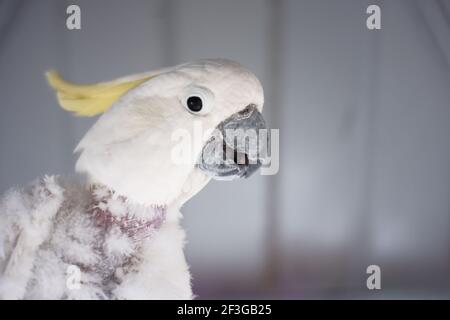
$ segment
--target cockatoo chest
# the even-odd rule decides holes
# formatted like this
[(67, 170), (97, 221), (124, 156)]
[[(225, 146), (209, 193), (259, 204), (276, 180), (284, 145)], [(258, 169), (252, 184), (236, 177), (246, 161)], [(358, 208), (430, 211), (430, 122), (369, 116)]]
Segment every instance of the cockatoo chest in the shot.
[[(59, 291), (55, 290), (55, 298), (90, 298), (107, 299), (112, 298), (111, 293), (122, 281), (123, 277), (137, 269), (142, 258), (140, 254), (141, 248), (158, 231), (165, 220), (166, 208), (159, 206), (142, 206), (129, 203), (126, 198), (116, 195), (105, 187), (101, 186), (93, 186), (90, 191), (88, 205), (80, 206), (75, 203), (66, 202), (57, 214), (52, 235), (41, 247), (36, 257), (36, 268), (43, 270), (51, 270), (55, 274), (59, 274), (60, 281), (65, 282)], [(42, 283), (48, 275), (37, 272), (34, 279), (30, 282), (33, 288), (33, 283)], [(30, 293), (34, 292), (31, 287)]]

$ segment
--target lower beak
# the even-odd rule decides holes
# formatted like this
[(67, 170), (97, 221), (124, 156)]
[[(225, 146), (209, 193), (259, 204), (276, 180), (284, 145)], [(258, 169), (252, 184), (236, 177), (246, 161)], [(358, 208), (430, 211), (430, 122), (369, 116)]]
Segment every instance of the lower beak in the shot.
[[(206, 143), (203, 148), (197, 167), (208, 175), (217, 180), (230, 180), (249, 177), (261, 167), (261, 158), (267, 147), (267, 136), (266, 125), (263, 116), (254, 105), (249, 105), (244, 109), (232, 115), (217, 126), (215, 133)], [(260, 129), (266, 131), (266, 135), (261, 135)]]

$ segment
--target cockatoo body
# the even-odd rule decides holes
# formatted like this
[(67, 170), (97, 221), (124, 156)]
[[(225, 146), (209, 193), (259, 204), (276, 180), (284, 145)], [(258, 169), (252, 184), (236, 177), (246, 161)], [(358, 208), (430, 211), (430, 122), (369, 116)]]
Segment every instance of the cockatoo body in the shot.
[[(263, 91), (258, 79), (242, 66), (229, 60), (216, 59), (199, 61), (92, 85), (77, 85), (66, 82), (53, 72), (48, 74), (49, 83), (56, 90), (59, 103), (65, 109), (84, 116), (102, 115), (81, 141), (75, 151), (80, 154), (75, 170), (87, 178), (84, 183), (77, 177), (44, 176), (23, 189), (12, 189), (5, 194), (0, 203), (0, 297), (8, 299), (189, 299), (193, 298), (189, 270), (183, 254), (184, 233), (179, 224), (181, 206), (205, 186), (211, 178), (224, 179), (247, 177), (261, 165), (254, 147), (245, 141), (245, 133), (229, 138), (225, 131), (233, 129), (265, 129), (265, 124), (260, 112), (263, 104)], [(232, 160), (217, 157), (217, 150), (232, 151)], [(179, 161), (176, 151), (181, 148), (190, 152)]]

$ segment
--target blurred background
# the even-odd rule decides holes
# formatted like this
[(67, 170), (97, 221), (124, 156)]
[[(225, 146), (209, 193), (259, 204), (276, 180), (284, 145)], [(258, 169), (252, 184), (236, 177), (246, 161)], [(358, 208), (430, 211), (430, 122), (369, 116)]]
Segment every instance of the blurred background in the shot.
[[(43, 77), (45, 69), (56, 68), (70, 81), (96, 82), (196, 59), (222, 57), (237, 60), (250, 69), (260, 78), (265, 89), (266, 101), (264, 113), (271, 127), (280, 129), (280, 172), (274, 176), (255, 176), (246, 181), (212, 182), (183, 208), (188, 241), (186, 255), (192, 271), (194, 292), (201, 298), (338, 298), (450, 298), (450, 1), (438, 0), (383, 1), (347, 0), (336, 1), (262, 0), (130, 0), (63, 1), (0, 0), (0, 193), (15, 185), (22, 185), (44, 173), (72, 173), (76, 158), (71, 152), (95, 119), (73, 117), (59, 108)], [(75, 3), (81, 7), (81, 30), (66, 30), (66, 7)], [(371, 3), (381, 6), (381, 30), (368, 30), (366, 9)], [(381, 290), (368, 290), (366, 268), (373, 263), (381, 268)]]

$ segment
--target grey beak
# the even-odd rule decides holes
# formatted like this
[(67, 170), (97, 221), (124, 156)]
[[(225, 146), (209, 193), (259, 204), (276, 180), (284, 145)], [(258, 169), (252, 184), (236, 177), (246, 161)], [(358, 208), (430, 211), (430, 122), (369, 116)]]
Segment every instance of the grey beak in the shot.
[[(254, 105), (249, 105), (244, 109), (232, 115), (217, 126), (215, 133), (207, 142), (203, 148), (197, 167), (208, 175), (217, 180), (232, 180), (238, 178), (248, 178), (261, 167), (261, 157), (267, 154), (267, 128), (263, 116)], [(265, 135), (260, 135), (261, 130), (266, 130)], [(261, 141), (261, 136), (265, 139), (265, 141)]]

